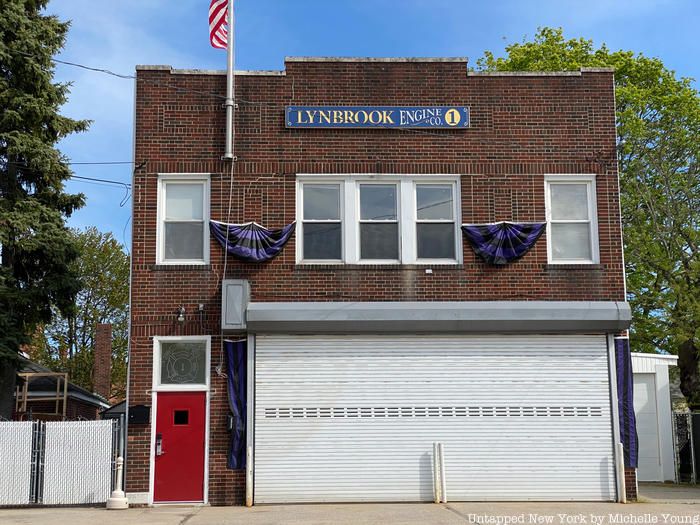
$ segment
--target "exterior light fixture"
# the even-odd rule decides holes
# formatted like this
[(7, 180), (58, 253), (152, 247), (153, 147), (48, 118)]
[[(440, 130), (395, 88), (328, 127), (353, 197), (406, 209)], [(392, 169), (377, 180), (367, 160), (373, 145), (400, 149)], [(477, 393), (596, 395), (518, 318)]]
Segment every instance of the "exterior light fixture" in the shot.
[(182, 322), (186, 321), (185, 320), (185, 310), (184, 306), (180, 306), (178, 310), (178, 312), (177, 321)]

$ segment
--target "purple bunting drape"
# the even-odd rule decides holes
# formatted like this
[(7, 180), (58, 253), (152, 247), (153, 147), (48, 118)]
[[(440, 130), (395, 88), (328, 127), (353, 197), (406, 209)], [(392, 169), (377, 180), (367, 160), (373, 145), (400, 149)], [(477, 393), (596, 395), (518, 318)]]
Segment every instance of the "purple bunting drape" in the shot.
[(295, 230), (295, 222), (280, 229), (268, 229), (254, 222), (250, 222), (243, 224), (228, 224), (211, 220), (210, 227), (212, 234), (229, 253), (243, 260), (251, 262), (261, 262), (269, 260), (278, 255)]
[(232, 420), (231, 438), (229, 450), (228, 469), (244, 469), (246, 464), (246, 382), (247, 377), (246, 366), (246, 341), (225, 341), (224, 345), (227, 361), (227, 387)]
[(617, 382), (618, 407), (620, 422), (620, 439), (623, 445), (624, 453), (624, 467), (637, 468), (638, 462), (638, 439), (636, 427), (636, 420), (633, 403), (633, 374), (631, 358), (630, 342), (628, 338), (615, 338), (615, 345), (616, 368)]
[(504, 265), (521, 257), (529, 251), (545, 230), (546, 223), (515, 223), (505, 221), (491, 224), (470, 224), (462, 226), (462, 231), (470, 242), (474, 251), (486, 262), (493, 265)]

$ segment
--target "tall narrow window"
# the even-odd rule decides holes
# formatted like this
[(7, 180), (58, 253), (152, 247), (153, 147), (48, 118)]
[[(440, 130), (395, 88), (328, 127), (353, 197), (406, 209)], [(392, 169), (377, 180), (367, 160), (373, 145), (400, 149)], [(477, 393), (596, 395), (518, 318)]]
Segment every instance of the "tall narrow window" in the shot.
[(577, 177), (572, 180), (547, 180), (547, 208), (549, 256), (550, 262), (557, 263), (592, 263), (597, 262), (597, 232), (595, 226), (595, 213), (592, 178), (585, 179)]
[(447, 184), (416, 184), (416, 233), (417, 259), (455, 259), (455, 230), (453, 185)]
[(360, 184), (360, 260), (386, 260), (395, 261), (399, 260), (399, 231), (397, 209), (397, 186), (393, 184)]
[(303, 184), (303, 193), (303, 259), (308, 260), (329, 260), (338, 261), (342, 259), (342, 232), (341, 209), (341, 192), (339, 184)]
[(206, 243), (207, 235), (206, 225), (207, 215), (207, 179), (194, 180), (170, 179), (165, 178), (161, 182), (161, 197), (160, 262), (169, 263), (197, 263), (206, 262), (208, 252)]

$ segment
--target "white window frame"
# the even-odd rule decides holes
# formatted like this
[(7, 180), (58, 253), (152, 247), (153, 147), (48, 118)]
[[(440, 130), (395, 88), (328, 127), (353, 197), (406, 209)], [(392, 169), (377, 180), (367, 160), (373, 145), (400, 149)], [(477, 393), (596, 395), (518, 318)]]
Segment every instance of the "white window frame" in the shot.
[[(210, 174), (181, 174), (158, 174), (157, 220), (156, 239), (156, 265), (208, 265), (210, 260), (209, 231), (210, 207)], [(168, 184), (203, 184), (204, 188), (203, 195), (203, 259), (183, 259), (169, 260), (165, 259), (165, 216), (166, 200), (165, 189)]]
[[(210, 382), (210, 365), (211, 343), (211, 336), (153, 336), (153, 378), (152, 387), (154, 392), (163, 392), (174, 391), (178, 392), (191, 391), (208, 391)], [(161, 361), (162, 353), (161, 342), (206, 342), (205, 384), (161, 384)]]
[[(432, 265), (457, 265), (462, 263), (462, 238), (460, 230), (461, 219), (460, 176), (455, 174), (415, 174), (395, 175), (369, 173), (371, 174), (298, 174), (296, 190), (296, 215), (298, 230), (296, 236), (296, 263), (301, 265), (310, 264), (321, 264), (342, 265), (346, 264), (369, 265), (404, 265), (409, 264)], [(399, 221), (399, 260), (360, 260), (360, 250), (359, 227), (360, 222), (359, 193), (360, 184), (373, 184), (397, 184), (397, 210)], [(320, 184), (341, 184), (341, 212), (342, 260), (311, 260), (303, 258), (303, 184)], [(417, 259), (416, 196), (416, 184), (451, 184), (453, 193), (453, 203), (455, 259)]]
[[(599, 248), (599, 238), (596, 201), (597, 197), (596, 186), (596, 174), (549, 174), (544, 177), (545, 185), (545, 204), (547, 228), (547, 251), (549, 264), (584, 265), (599, 264), (600, 259)], [(589, 221), (564, 220), (560, 221), (565, 223), (588, 222), (590, 227), (591, 259), (587, 260), (575, 259), (563, 259), (553, 260), (551, 225), (552, 224), (551, 211), (551, 194), (550, 187), (554, 184), (583, 184), (587, 185), (587, 194)]]
[[(209, 486), (209, 459), (210, 437), (210, 376), (211, 354), (211, 336), (153, 336), (151, 407), (152, 411), (150, 425), (151, 437), (149, 459), (149, 481), (148, 504), (154, 505), (155, 459), (156, 425), (158, 405), (157, 407), (157, 392), (205, 392), (205, 411), (204, 470), (203, 505), (208, 504)], [(205, 384), (194, 384), (190, 385), (174, 384), (160, 385), (161, 363), (161, 342), (196, 342), (203, 340), (206, 344), (206, 361)]]
[(345, 188), (344, 181), (336, 178), (330, 179), (325, 179), (315, 178), (313, 179), (304, 180), (304, 184), (316, 184), (335, 185), (339, 186), (339, 220), (305, 220), (303, 207), (304, 203), (303, 194), (303, 185), (298, 179), (297, 183), (296, 202), (298, 231), (295, 236), (296, 240), (296, 256), (298, 262), (302, 260), (303, 254), (303, 230), (305, 222), (320, 224), (334, 224), (339, 222), (341, 227), (341, 259), (306, 259), (303, 263), (312, 264), (342, 264), (346, 253), (344, 240), (346, 229), (346, 223), (344, 219), (345, 211)]
[[(457, 181), (431, 180), (414, 180), (412, 192), (413, 202), (413, 213), (416, 214), (412, 217), (415, 243), (413, 249), (419, 264), (454, 264), (456, 259), (461, 262), (462, 251), (461, 248), (461, 241), (462, 237), (460, 225), (461, 225), (461, 216), (459, 204), (461, 192)], [(453, 224), (455, 244), (454, 249), (455, 259), (425, 258), (421, 259), (417, 258), (417, 250), (418, 224), (444, 224), (450, 222)], [(428, 185), (435, 186), (448, 184), (452, 186), (453, 207), (453, 221), (439, 220), (418, 219), (417, 214), (417, 187), (421, 185)]]

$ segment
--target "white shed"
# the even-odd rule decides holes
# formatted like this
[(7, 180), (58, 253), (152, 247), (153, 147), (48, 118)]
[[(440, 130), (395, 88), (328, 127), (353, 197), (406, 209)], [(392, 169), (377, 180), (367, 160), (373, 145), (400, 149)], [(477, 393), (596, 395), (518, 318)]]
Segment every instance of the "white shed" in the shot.
[(668, 367), (676, 365), (678, 356), (641, 353), (632, 353), (632, 364), (634, 380), (634, 404), (639, 442), (638, 467), (637, 477), (639, 481), (675, 481), (675, 474), (672, 425), (672, 410)]

